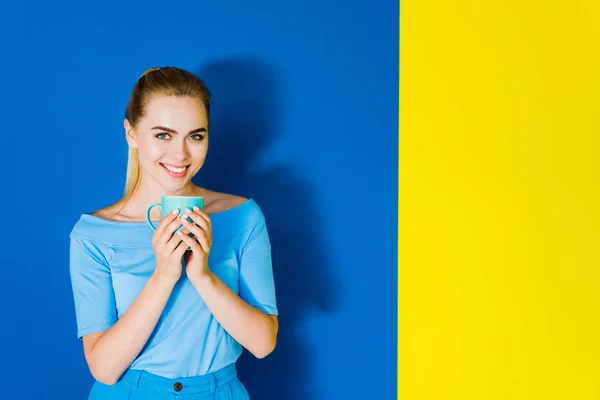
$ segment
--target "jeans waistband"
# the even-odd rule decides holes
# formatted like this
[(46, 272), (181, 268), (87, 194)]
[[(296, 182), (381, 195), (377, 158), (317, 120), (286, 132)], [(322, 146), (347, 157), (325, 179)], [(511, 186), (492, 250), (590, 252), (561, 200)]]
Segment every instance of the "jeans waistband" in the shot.
[(200, 376), (174, 379), (167, 378), (146, 372), (146, 371), (130, 369), (123, 374), (120, 380), (136, 388), (143, 387), (159, 391), (182, 395), (204, 392), (214, 392), (216, 388), (225, 385), (237, 377), (236, 365), (233, 363), (215, 372)]

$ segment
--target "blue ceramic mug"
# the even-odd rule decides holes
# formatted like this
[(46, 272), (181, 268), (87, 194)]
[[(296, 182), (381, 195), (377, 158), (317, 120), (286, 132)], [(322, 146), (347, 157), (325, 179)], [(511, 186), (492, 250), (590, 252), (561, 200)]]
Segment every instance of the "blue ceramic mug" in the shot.
[[(161, 203), (153, 203), (147, 208), (146, 215), (147, 222), (153, 230), (157, 230), (150, 218), (150, 213), (153, 207), (161, 207), (162, 219), (172, 211), (177, 208), (180, 215), (187, 209), (193, 209), (194, 205), (204, 210), (204, 197), (188, 196), (162, 196), (162, 200)], [(183, 225), (177, 231), (184, 229)], [(188, 222), (193, 222), (189, 217)]]

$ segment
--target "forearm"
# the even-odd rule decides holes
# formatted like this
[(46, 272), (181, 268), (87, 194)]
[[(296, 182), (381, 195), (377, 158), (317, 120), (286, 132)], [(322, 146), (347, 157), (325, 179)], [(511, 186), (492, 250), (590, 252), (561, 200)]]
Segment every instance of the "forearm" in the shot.
[(131, 364), (143, 348), (154, 329), (161, 315), (173, 289), (174, 283), (166, 282), (153, 274), (141, 292), (123, 316), (109, 329), (100, 335), (93, 344), (88, 356), (88, 362), (91, 371), (95, 378), (105, 383), (110, 384), (114, 383)]
[(278, 328), (277, 322), (270, 316), (250, 305), (233, 292), (226, 284), (213, 273), (209, 272), (204, 278), (191, 279), (192, 283), (215, 318), (234, 339), (258, 358), (263, 358), (273, 351), (275, 347)]

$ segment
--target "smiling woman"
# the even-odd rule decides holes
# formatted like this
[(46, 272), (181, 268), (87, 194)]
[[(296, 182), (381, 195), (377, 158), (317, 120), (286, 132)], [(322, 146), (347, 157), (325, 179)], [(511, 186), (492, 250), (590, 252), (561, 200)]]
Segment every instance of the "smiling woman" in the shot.
[[(236, 374), (236, 362), (244, 347), (258, 358), (266, 357), (275, 347), (278, 325), (269, 236), (261, 209), (253, 200), (230, 194), (216, 192), (195, 185), (190, 180), (202, 168), (208, 151), (209, 133), (210, 93), (199, 77), (179, 68), (167, 67), (147, 70), (134, 86), (126, 111), (124, 125), (129, 152), (125, 194), (114, 204), (93, 213), (83, 214), (71, 232), (70, 268), (78, 328), (88, 366), (96, 381), (90, 393), (90, 399), (128, 399), (135, 392), (135, 399), (159, 399), (182, 395), (191, 400), (210, 398), (247, 399), (248, 393)], [(162, 218), (155, 231), (147, 229), (145, 212), (149, 204), (160, 202), (162, 196), (199, 196), (205, 199), (205, 209), (181, 210)], [(183, 226), (181, 234), (174, 233)]]
[[(131, 172), (129, 179), (152, 180), (163, 185), (168, 192), (177, 193), (185, 190), (190, 179), (197, 173), (204, 163), (208, 147), (207, 114), (205, 110), (206, 106), (199, 98), (191, 95), (181, 96), (154, 94), (147, 105), (147, 117), (139, 119), (135, 123), (127, 117), (124, 123), (127, 140), (133, 156), (138, 157), (140, 170)], [(170, 177), (182, 179), (178, 182), (168, 179), (163, 175), (170, 172)]]

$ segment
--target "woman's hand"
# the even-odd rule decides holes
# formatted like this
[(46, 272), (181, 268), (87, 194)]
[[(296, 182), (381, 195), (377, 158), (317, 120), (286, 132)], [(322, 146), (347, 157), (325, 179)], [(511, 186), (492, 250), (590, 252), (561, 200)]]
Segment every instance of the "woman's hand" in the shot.
[(187, 248), (186, 244), (182, 242), (182, 236), (173, 233), (182, 226), (181, 219), (177, 218), (179, 210), (176, 209), (161, 220), (153, 236), (152, 241), (156, 258), (156, 266), (154, 274), (162, 280), (175, 284), (180, 277), (182, 272), (182, 258)]
[[(189, 279), (208, 277), (210, 271), (208, 265), (208, 261), (210, 250), (212, 246), (212, 225), (210, 217), (202, 210), (194, 205), (194, 210), (187, 210), (182, 216), (183, 223), (185, 228), (182, 232), (183, 235), (178, 235), (189, 247), (191, 251), (187, 253), (184, 257), (186, 264), (186, 273)], [(185, 234), (191, 232), (195, 237), (191, 237)], [(191, 218), (194, 223), (189, 222), (186, 218)]]

